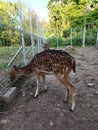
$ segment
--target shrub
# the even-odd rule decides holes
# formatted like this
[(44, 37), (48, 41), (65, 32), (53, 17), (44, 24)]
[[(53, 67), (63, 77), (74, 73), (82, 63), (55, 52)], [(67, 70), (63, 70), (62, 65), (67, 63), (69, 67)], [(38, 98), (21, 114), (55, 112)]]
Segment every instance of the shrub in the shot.
[(58, 38), (54, 36), (55, 37), (50, 37), (46, 40), (49, 42), (51, 48), (52, 47), (65, 47), (66, 45), (66, 39), (63, 37), (58, 37)]

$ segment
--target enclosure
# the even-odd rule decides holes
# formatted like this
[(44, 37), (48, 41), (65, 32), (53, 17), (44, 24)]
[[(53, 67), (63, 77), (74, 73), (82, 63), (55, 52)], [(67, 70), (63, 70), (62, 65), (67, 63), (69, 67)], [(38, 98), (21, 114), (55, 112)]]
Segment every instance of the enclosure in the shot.
[[(29, 3), (24, 0), (7, 0), (1, 0), (0, 3), (0, 130), (98, 130), (98, 36), (97, 19), (95, 16), (94, 12), (86, 17), (86, 15), (82, 17), (83, 22), (82, 26), (76, 27), (76, 23), (82, 21), (79, 18), (74, 25), (64, 30), (62, 28), (64, 23), (63, 19), (66, 18), (65, 16), (58, 14), (64, 11), (66, 13), (64, 5), (61, 11), (61, 6), (63, 1), (58, 2), (52, 15), (58, 18), (55, 22), (51, 16), (50, 23), (55, 26), (51, 27), (51, 29), (49, 24), (47, 24), (47, 28), (45, 28), (45, 21), (40, 22), (39, 17), (36, 13), (31, 7)], [(77, 81), (73, 73), (70, 74), (70, 79), (74, 85), (76, 89), (76, 108), (74, 112), (70, 112), (69, 110), (71, 103), (71, 95), (69, 101), (66, 105), (63, 101), (66, 93), (66, 90), (62, 84), (58, 81), (54, 75), (46, 75), (46, 82), (48, 89), (46, 93), (44, 90), (42, 80), (40, 86), (40, 92), (38, 98), (34, 99), (33, 97), (36, 87), (36, 79), (35, 75), (23, 75), (18, 78), (13, 82), (11, 82), (9, 73), (11, 69), (14, 65), (20, 66), (24, 66), (28, 64), (35, 55), (43, 50), (43, 45), (48, 42), (50, 45), (50, 49), (59, 49), (67, 52), (75, 58), (76, 62), (76, 70), (80, 80)], [(2, 100), (2, 95), (10, 88), (14, 88), (14, 86), (17, 90), (17, 94), (14, 100), (9, 104), (8, 104)], [(46, 38), (47, 32), (48, 27), (48, 33), (50, 33), (50, 37)], [(60, 12), (57, 14), (58, 8), (59, 5)], [(97, 6), (95, 6), (96, 13), (97, 15)], [(93, 21), (93, 15), (96, 20), (97, 21)], [(72, 18), (69, 16), (69, 23)], [(75, 6), (74, 2), (74, 7), (79, 7), (79, 5)], [(62, 37), (58, 34), (62, 33)], [(73, 15), (68, 12), (69, 15)], [(51, 34), (54, 32), (55, 35)], [(58, 21), (60, 17), (60, 21)], [(63, 34), (61, 31), (63, 30)]]
[(45, 30), (43, 26), (38, 17), (37, 13), (33, 10), (30, 9), (30, 5), (24, 1), (17, 0), (13, 1), (14, 0), (2, 1), (4, 0), (0, 1), (0, 97), (6, 90), (6, 89), (10, 87), (11, 85), (9, 74), (11, 68), (15, 65), (20, 65), (21, 63), (21, 66), (28, 64), (31, 60), (34, 55), (39, 52), (43, 50), (43, 45), (46, 41), (45, 34)]

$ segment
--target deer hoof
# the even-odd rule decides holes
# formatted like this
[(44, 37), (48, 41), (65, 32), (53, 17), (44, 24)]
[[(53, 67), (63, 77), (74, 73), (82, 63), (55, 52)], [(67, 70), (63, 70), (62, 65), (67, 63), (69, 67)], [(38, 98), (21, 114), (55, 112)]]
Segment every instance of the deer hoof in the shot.
[(37, 98), (38, 96), (39, 95), (34, 95), (33, 98)]
[(47, 92), (47, 89), (45, 89), (45, 92)]
[(71, 108), (69, 108), (69, 111), (71, 112), (75, 111)]
[(68, 100), (62, 100), (64, 101), (62, 102), (67, 104), (68, 102)]

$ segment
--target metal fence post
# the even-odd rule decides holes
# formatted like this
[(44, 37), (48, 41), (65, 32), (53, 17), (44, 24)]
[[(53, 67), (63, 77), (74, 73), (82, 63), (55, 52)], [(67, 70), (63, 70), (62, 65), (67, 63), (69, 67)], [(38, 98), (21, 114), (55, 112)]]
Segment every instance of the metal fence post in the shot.
[(30, 32), (31, 40), (32, 52), (32, 56), (34, 56), (34, 43), (32, 30), (32, 19), (30, 11), (29, 10), (30, 16)]
[(98, 28), (97, 30), (97, 36), (96, 45), (97, 51), (98, 49)]
[(56, 36), (57, 44), (57, 48), (59, 48), (58, 36), (58, 27), (56, 28), (57, 38)]
[[(38, 36), (39, 34), (39, 21), (37, 20), (37, 16), (36, 19), (36, 29)], [(38, 52), (40, 52), (40, 42), (39, 39), (40, 41), (39, 37), (39, 35), (37, 39), (38, 47)]]
[(82, 47), (85, 47), (85, 43), (86, 31), (86, 17), (85, 15), (84, 21), (84, 25), (83, 38)]
[(22, 16), (21, 5), (20, 0), (18, 0), (18, 4), (19, 14), (19, 20), (20, 24), (21, 36), (22, 41), (23, 53), (23, 57), (24, 63), (26, 66), (26, 59), (25, 46), (24, 36), (22, 24)]
[(71, 41), (70, 45), (72, 46), (72, 27), (71, 30), (71, 36), (70, 34)]

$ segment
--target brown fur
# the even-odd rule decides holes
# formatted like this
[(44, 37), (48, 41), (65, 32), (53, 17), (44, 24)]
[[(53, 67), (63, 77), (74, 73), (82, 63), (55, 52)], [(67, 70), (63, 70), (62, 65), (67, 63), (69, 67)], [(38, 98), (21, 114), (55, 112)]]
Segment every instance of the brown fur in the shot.
[[(53, 50), (50, 49), (46, 50), (40, 53), (36, 54), (29, 64), (23, 67), (18, 67), (14, 66), (11, 71), (10, 73), (11, 77), (11, 80), (14, 80), (16, 76), (22, 74), (26, 74), (35, 73), (37, 77), (37, 87), (36, 92), (34, 96), (35, 97), (37, 97), (39, 88), (40, 79), (40, 75), (42, 74), (44, 75), (48, 73), (52, 73), (56, 76), (58, 80), (60, 80), (67, 89), (67, 95), (65, 100), (66, 102), (68, 101), (69, 93), (69, 91), (72, 96), (72, 106), (71, 110), (74, 110), (75, 104), (75, 88), (72, 83), (70, 83), (69, 77), (69, 73), (70, 73), (72, 69), (74, 73), (75, 71), (76, 73), (76, 63), (74, 58), (64, 51), (60, 50)], [(44, 83), (45, 82), (45, 78), (43, 75), (44, 79)]]
[(46, 50), (50, 49), (50, 47), (49, 43), (45, 43), (43, 47), (44, 50)]

